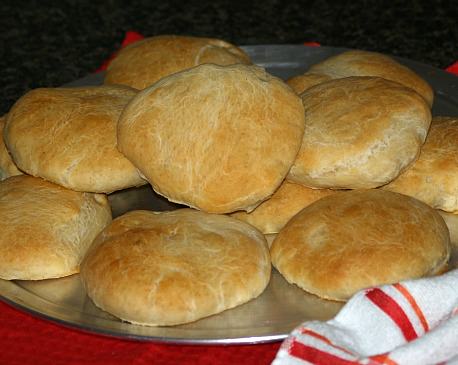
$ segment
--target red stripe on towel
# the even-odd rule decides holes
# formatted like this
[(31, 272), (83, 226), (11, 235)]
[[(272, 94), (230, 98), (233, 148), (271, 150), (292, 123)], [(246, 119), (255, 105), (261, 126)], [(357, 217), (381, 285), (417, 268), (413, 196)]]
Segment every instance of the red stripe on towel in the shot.
[(305, 328), (301, 330), (301, 334), (309, 335), (310, 336), (318, 339), (333, 347), (342, 351), (350, 355), (354, 355), (350, 351), (333, 343), (326, 337), (320, 334), (310, 330), (306, 328)]
[(393, 285), (404, 297), (409, 303), (410, 304), (417, 315), (422, 325), (425, 332), (429, 331), (429, 326), (425, 317), (423, 313), (414, 298), (410, 293), (407, 288), (405, 288), (402, 284), (398, 283)]
[(389, 296), (379, 288), (375, 288), (370, 290), (366, 293), (366, 297), (371, 301), (392, 319), (395, 324), (399, 327), (407, 341), (412, 341), (418, 337), (412, 324), (402, 308), (394, 299)]
[(371, 356), (370, 359), (371, 360), (376, 362), (376, 364), (385, 365), (398, 365), (397, 363), (389, 358), (387, 354), (381, 354), (383, 355), (379, 355)]
[(291, 356), (304, 360), (316, 365), (327, 365), (331, 364), (336, 365), (356, 365), (360, 363), (356, 361), (347, 360), (327, 352), (319, 350), (315, 348), (301, 343), (296, 341), (293, 341), (288, 351)]

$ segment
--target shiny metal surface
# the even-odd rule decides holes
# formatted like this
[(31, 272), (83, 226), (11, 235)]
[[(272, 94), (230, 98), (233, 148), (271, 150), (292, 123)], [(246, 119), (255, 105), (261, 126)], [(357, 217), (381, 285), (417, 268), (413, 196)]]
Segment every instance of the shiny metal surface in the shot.
[[(21, 309), (64, 325), (91, 332), (125, 338), (172, 343), (213, 344), (231, 344), (258, 343), (276, 341), (285, 338), (294, 327), (306, 320), (327, 320), (334, 316), (341, 307), (341, 303), (322, 300), (286, 282), (274, 269), (270, 283), (262, 295), (248, 303), (222, 313), (189, 324), (171, 327), (151, 327), (135, 325), (123, 322), (96, 307), (86, 295), (80, 281), (79, 275), (58, 279), (38, 281), (8, 281), (0, 280), (0, 295), (1, 299)], [(326, 47), (311, 48), (298, 45), (248, 46), (244, 47), (255, 63), (265, 67), (271, 73), (284, 79), (304, 71), (312, 64), (344, 50)], [(433, 108), (433, 114), (458, 116), (458, 77), (428, 66), (404, 59), (398, 59), (424, 77), (435, 88), (436, 98)], [(115, 217), (130, 210), (137, 209), (168, 210), (178, 207), (155, 194), (149, 186), (112, 193), (109, 197)], [(97, 85), (101, 83), (103, 75), (98, 73), (76, 81), (66, 86)]]

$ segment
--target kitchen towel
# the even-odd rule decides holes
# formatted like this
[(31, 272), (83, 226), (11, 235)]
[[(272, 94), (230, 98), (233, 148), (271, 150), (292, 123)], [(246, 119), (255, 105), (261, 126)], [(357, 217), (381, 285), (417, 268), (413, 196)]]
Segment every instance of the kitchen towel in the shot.
[(380, 365), (401, 365), (458, 364), (458, 268), (440, 276), (409, 281), (362, 290), (352, 297), (335, 317), (327, 322), (313, 321), (306, 322), (297, 327), (282, 344), (272, 365), (327, 364), (344, 365), (357, 364)]

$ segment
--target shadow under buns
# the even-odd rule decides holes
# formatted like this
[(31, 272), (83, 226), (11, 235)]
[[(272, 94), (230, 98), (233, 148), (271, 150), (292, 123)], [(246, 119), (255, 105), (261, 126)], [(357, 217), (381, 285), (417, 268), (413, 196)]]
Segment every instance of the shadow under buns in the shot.
[(111, 221), (111, 212), (106, 196), (101, 194), (83, 193), (70, 190), (36, 177), (25, 175), (13, 176), (0, 183), (0, 278), (5, 279), (36, 280), (63, 277), (79, 272), (79, 265), (88, 248), (97, 234)]
[(252, 226), (228, 216), (211, 214), (189, 209), (182, 209), (170, 212), (133, 211), (115, 219), (97, 238), (82, 265), (81, 275), (88, 295), (97, 306), (122, 319), (132, 323), (156, 326), (165, 326), (191, 322), (236, 306), (251, 300), (263, 292), (269, 282), (271, 269), (269, 251), (264, 236)]
[(121, 112), (129, 101), (136, 95), (137, 91), (125, 86), (101, 86), (95, 87), (61, 88), (45, 88), (32, 90), (20, 98), (14, 105), (8, 114), (4, 134), (5, 143), (14, 161), (20, 169), (31, 175), (40, 177), (73, 190), (100, 193), (106, 193), (134, 186), (146, 184), (145, 180), (141, 178), (137, 170), (117, 149), (116, 125)]
[(281, 80), (270, 75), (257, 66), (236, 65), (230, 66), (202, 65), (165, 78), (139, 93), (128, 105), (121, 116), (118, 125), (118, 148), (141, 172), (151, 184), (156, 192), (175, 202), (213, 213), (228, 213), (238, 210), (251, 210), (274, 192), (284, 179), (295, 158), (300, 146), (304, 130), (304, 111), (300, 98)]
[(432, 121), (428, 135), (424, 144), (421, 149), (420, 156), (410, 167), (389, 184), (382, 188), (414, 197), (426, 203), (434, 208), (454, 213), (458, 213), (458, 117), (435, 117)]
[(386, 184), (396, 177), (416, 159), (427, 134), (431, 119), (431, 112), (424, 99), (412, 90), (397, 83), (376, 77), (348, 77), (319, 84), (305, 91), (301, 96), (305, 111), (306, 125), (301, 148), (287, 178), (291, 181), (311, 187), (344, 189), (373, 188)]
[(433, 90), (429, 84), (413, 71), (390, 57), (379, 53), (360, 50), (350, 50), (329, 58), (321, 62), (311, 66), (308, 72), (328, 75), (335, 79), (353, 76), (375, 76), (380, 77), (397, 82), (416, 91), (425, 99), (430, 107), (432, 107), (434, 96)]
[(311, 87), (330, 80), (333, 78), (327, 75), (319, 74), (306, 73), (304, 74), (298, 75), (290, 78), (286, 81), (289, 86), (298, 94), (300, 94)]
[(334, 194), (323, 198), (307, 207), (289, 221), (287, 225), (278, 234), (271, 247), (272, 263), (288, 282), (295, 284), (307, 291), (323, 298), (335, 300), (347, 300), (356, 292), (364, 288), (437, 274), (447, 264), (451, 249), (448, 229), (438, 212), (422, 202), (407, 196), (378, 189), (346, 192), (342, 194)]
[(104, 84), (124, 84), (139, 89), (143, 89), (151, 85), (160, 79), (171, 74), (202, 64), (209, 63), (221, 65), (228, 65), (241, 63), (250, 65), (251, 61), (246, 53), (241, 49), (229, 43), (219, 39), (170, 35), (164, 35), (148, 38), (130, 45), (119, 52), (116, 57), (108, 66), (104, 80)]
[(320, 198), (337, 192), (335, 190), (325, 189), (313, 189), (297, 184), (286, 181), (284, 181), (271, 197), (259, 205), (252, 212), (235, 212), (230, 215), (251, 224), (265, 234), (278, 233), (289, 220), (302, 209)]
[(3, 131), (5, 124), (6, 116), (2, 116), (0, 119), (0, 177), (0, 181), (5, 179), (11, 176), (21, 175), (22, 173), (17, 167), (13, 161), (5, 145), (3, 137)]

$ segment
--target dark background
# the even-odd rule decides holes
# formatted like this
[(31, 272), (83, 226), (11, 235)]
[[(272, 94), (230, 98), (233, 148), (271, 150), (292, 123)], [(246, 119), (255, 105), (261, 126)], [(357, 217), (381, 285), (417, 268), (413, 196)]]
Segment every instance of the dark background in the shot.
[(407, 1), (403, 0), (331, 1), (285, 1), (273, 0), (236, 2), (216, 0), (210, 2), (184, 1), (74, 1), (70, 0), (52, 1), (23, 1), (0, 0), (0, 7), (0, 72), (1, 88), (0, 115), (6, 113), (15, 101), (28, 90), (39, 87), (55, 87), (82, 77), (96, 70), (104, 60), (118, 48), (126, 31), (133, 30), (148, 36), (163, 34), (178, 34), (220, 38), (239, 45), (260, 44), (295, 44), (310, 41), (318, 42), (325, 46), (345, 47), (376, 51), (412, 59), (443, 69), (458, 59), (458, 1)]

